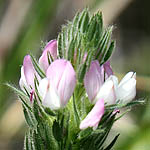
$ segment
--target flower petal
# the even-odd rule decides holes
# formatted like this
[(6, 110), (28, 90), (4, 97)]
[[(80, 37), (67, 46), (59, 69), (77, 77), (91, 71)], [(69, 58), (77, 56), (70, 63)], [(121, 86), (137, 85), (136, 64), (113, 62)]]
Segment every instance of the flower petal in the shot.
[(47, 107), (48, 107), (53, 110), (59, 109), (61, 107), (60, 104), (60, 100), (58, 96), (57, 92), (53, 86), (52, 88), (52, 86), (47, 78), (45, 78), (41, 80), (39, 84), (39, 93), (42, 98), (42, 104)]
[(46, 74), (50, 81), (50, 82), (57, 91), (61, 102), (60, 102), (62, 106), (65, 106), (70, 98), (74, 90), (76, 82), (76, 77), (75, 72), (70, 62), (66, 60), (62, 59), (58, 59), (60, 60), (55, 60), (49, 67), (47, 70)]
[(81, 130), (85, 129), (89, 127), (93, 127), (95, 129), (97, 128), (100, 121), (104, 113), (104, 101), (103, 99), (99, 99), (96, 103), (94, 107), (93, 108), (82, 122), (81, 121), (80, 128)]
[(108, 104), (106, 105), (110, 105), (115, 103), (116, 99), (115, 84), (113, 80), (114, 80), (112, 76), (110, 76), (105, 82), (98, 93), (95, 99), (94, 98), (95, 103), (98, 99), (104, 99), (104, 102)]
[(112, 69), (110, 65), (110, 61), (108, 61), (103, 64), (106, 75), (106, 79), (111, 75), (113, 75), (113, 73)]
[(42, 101), (44, 99), (48, 89), (47, 90), (49, 83), (49, 82), (47, 78), (42, 79), (39, 83), (38, 90), (39, 93), (42, 98)]
[(128, 72), (120, 82), (119, 85), (120, 86), (126, 82), (128, 82), (128, 80), (130, 80), (132, 78), (136, 78), (136, 73), (132, 72)]
[[(33, 89), (34, 87), (34, 79), (36, 74), (37, 78), (39, 78), (36, 72), (32, 63), (32, 61), (30, 55), (26, 55), (24, 58), (23, 65), (24, 74), (26, 81), (29, 87), (30, 85)], [(22, 78), (25, 78), (23, 76), (23, 72), (22, 74)]]
[(92, 61), (89, 69), (85, 76), (84, 81), (84, 85), (89, 98), (92, 103), (93, 103), (93, 101), (101, 87), (104, 81), (104, 70), (102, 66), (101, 68), (98, 61)]
[(29, 93), (30, 89), (30, 88), (27, 83), (26, 80), (24, 73), (24, 67), (22, 65), (21, 70), (21, 77), (19, 81), (20, 88), (24, 91), (24, 88), (25, 86), (28, 91)]
[(47, 55), (47, 54), (49, 51), (54, 60), (57, 59), (57, 41), (56, 40), (52, 40), (49, 42), (48, 43), (45, 47), (41, 57), (39, 59), (39, 64), (44, 71), (46, 72), (47, 69), (49, 65)]
[(132, 78), (128, 80), (127, 81), (122, 83), (123, 84), (118, 84), (120, 85), (117, 90), (116, 95), (117, 95), (117, 99), (121, 101), (121, 103), (127, 103), (131, 101), (136, 95), (136, 82), (135, 78)]

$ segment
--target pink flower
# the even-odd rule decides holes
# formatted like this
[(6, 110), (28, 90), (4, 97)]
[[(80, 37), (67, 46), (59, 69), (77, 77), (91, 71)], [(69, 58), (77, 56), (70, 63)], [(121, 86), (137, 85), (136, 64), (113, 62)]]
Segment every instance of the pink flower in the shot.
[(103, 99), (99, 99), (96, 103), (94, 107), (93, 108), (86, 117), (83, 121), (81, 121), (80, 125), (80, 129), (82, 130), (87, 128), (89, 127), (93, 127), (93, 129), (96, 129), (97, 128), (100, 121), (104, 113), (104, 101)]
[[(118, 79), (116, 76), (112, 75), (113, 73), (109, 62), (106, 62), (104, 65), (100, 66), (98, 62), (99, 61), (92, 61), (89, 69), (85, 76), (84, 83), (85, 88), (89, 98), (91, 102), (95, 104), (99, 99), (104, 99), (104, 102), (108, 105), (115, 104), (118, 100), (123, 103), (127, 103), (129, 102), (135, 97), (136, 93), (136, 74), (132, 72), (127, 73), (118, 85)], [(104, 83), (104, 79), (105, 77), (106, 81)], [(105, 72), (105, 76), (104, 74)]]
[[(85, 76), (84, 81), (84, 85), (89, 98), (91, 102), (92, 103), (96, 103), (97, 99), (95, 99), (103, 84), (104, 84), (104, 79), (106, 75), (107, 78), (113, 73), (109, 65), (111, 64), (105, 64), (101, 66), (100, 66), (98, 61), (96, 60), (94, 61), (92, 61), (89, 69)], [(104, 74), (105, 72), (105, 76)]]
[(50, 40), (52, 41), (48, 42), (44, 49), (44, 50), (41, 57), (39, 59), (39, 64), (42, 69), (46, 72), (46, 71), (49, 66), (48, 59), (47, 55), (48, 57), (47, 53), (48, 55), (48, 51), (49, 52), (55, 61), (57, 58), (57, 41), (55, 40)]
[(34, 81), (35, 75), (40, 81), (40, 78), (36, 71), (35, 70), (33, 65), (32, 62), (30, 55), (26, 55), (24, 58), (23, 65), (21, 68), (21, 77), (19, 83), (21, 89), (24, 90), (24, 86), (28, 91), (29, 92), (32, 90), (30, 89), (34, 89)]
[(48, 68), (46, 72), (46, 74), (47, 78), (42, 79), (39, 84), (39, 92), (41, 96), (43, 101), (43, 105), (49, 107), (53, 110), (58, 109), (65, 106), (72, 95), (76, 84), (76, 77), (75, 72), (70, 62), (66, 60), (62, 59), (57, 59), (59, 60), (55, 60)]

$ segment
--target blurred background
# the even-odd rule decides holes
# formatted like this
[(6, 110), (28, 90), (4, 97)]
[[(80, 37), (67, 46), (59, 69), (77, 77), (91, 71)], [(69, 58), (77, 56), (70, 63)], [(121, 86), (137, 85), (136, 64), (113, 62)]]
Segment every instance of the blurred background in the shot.
[(112, 66), (116, 75), (120, 77), (120, 78), (129, 71), (137, 71), (137, 98), (145, 98), (148, 102), (144, 105), (135, 107), (124, 117), (115, 124), (108, 140), (108, 143), (112, 137), (118, 133), (121, 133), (120, 137), (115, 146), (116, 150), (150, 150), (150, 106), (149, 102), (150, 90), (150, 16), (149, 18), (150, 11), (149, 7), (150, 1), (146, 0), (70, 0), (0, 0), (0, 150), (19, 150), (23, 149), (23, 141), (26, 128), (22, 111), (21, 104), (18, 100), (16, 95), (7, 88), (4, 84), (5, 82), (14, 83), (17, 87), (20, 75), (20, 70), (24, 56), (28, 53), (31, 53), (37, 56), (41, 54), (40, 46), (42, 41), (48, 41), (56, 38), (63, 24), (72, 19), (76, 12), (87, 6), (89, 7), (91, 12), (94, 13), (100, 10), (103, 12), (105, 26), (110, 25), (114, 25), (113, 37), (117, 42), (116, 50), (111, 59)]

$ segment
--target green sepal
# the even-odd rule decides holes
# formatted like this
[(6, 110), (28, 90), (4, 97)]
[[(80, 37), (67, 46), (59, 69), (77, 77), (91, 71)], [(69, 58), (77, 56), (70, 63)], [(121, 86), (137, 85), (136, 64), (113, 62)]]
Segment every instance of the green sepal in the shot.
[(37, 72), (41, 78), (45, 78), (46, 76), (44, 72), (43, 72), (35, 58), (34, 59), (33, 55), (31, 55), (31, 59), (34, 67)]

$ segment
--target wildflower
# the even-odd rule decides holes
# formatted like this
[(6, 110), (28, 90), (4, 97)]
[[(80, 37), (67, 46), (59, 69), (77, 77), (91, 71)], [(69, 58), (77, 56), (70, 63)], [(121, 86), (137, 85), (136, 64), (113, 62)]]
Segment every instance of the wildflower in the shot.
[(104, 83), (105, 77), (107, 77), (107, 78), (113, 73), (110, 66), (109, 65), (111, 64), (108, 64), (100, 66), (98, 61), (96, 60), (97, 61), (92, 61), (89, 69), (85, 76), (84, 83), (85, 88), (88, 95), (89, 99), (91, 102), (92, 103), (96, 103), (97, 99), (95, 99), (102, 86)]
[(99, 99), (104, 99), (105, 103), (107, 103), (107, 105), (115, 104), (117, 100), (120, 100), (120, 102), (127, 103), (133, 99), (135, 97), (136, 93), (136, 74), (132, 72), (127, 73), (127, 75), (123, 78), (119, 84), (118, 83), (118, 79), (116, 76), (112, 75), (113, 73), (109, 62), (106, 62), (104, 65), (100, 66), (98, 62), (99, 61), (92, 61), (88, 72), (87, 72), (85, 76), (84, 83), (86, 90), (87, 93), (90, 101), (95, 104)]
[(49, 107), (53, 110), (58, 109), (65, 106), (72, 95), (73, 92), (75, 87), (76, 81), (76, 77), (75, 72), (70, 62), (66, 60), (62, 59), (57, 59), (59, 60), (55, 60), (48, 68), (46, 72), (46, 78), (42, 79), (39, 84), (39, 92), (42, 98), (44, 106)]

